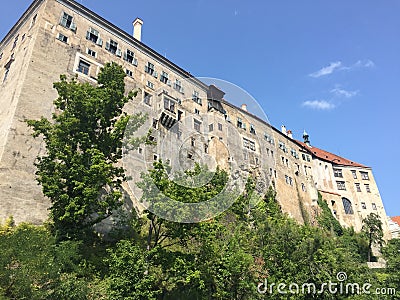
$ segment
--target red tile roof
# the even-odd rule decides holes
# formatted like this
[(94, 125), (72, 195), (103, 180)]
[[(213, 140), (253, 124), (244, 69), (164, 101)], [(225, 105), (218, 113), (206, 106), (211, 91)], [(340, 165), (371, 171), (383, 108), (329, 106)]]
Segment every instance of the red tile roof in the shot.
[(313, 146), (311, 147), (302, 142), (296, 140), (296, 142), (302, 146), (309, 152), (313, 155), (323, 160), (328, 161), (334, 164), (339, 165), (350, 166), (367, 168), (368, 167), (358, 163), (339, 156)]
[(400, 224), (400, 216), (394, 216), (396, 217), (391, 217), (392, 221), (396, 222), (399, 226)]

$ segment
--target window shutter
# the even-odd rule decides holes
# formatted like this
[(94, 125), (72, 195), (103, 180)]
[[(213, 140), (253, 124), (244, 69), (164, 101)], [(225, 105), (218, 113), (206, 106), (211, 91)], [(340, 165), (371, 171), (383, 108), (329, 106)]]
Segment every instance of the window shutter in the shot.
[[(127, 51), (125, 51), (123, 57), (124, 60), (127, 61)], [(118, 53), (118, 49), (117, 52)], [(117, 54), (117, 55), (118, 55), (119, 54)]]
[(72, 31), (76, 31), (77, 28), (75, 23), (72, 22), (70, 26), (70, 28)]
[(122, 51), (118, 48), (116, 51), (116, 55), (119, 57), (123, 56), (122, 55)]
[(153, 73), (153, 76), (156, 78), (158, 78), (158, 74), (155, 70)]
[(60, 21), (60, 25), (64, 26), (65, 28), (66, 26), (66, 19), (64, 18), (64, 14), (65, 14), (64, 12), (61, 16)]
[(135, 66), (139, 65), (138, 64), (138, 60), (135, 58), (134, 57), (132, 64)]
[(149, 71), (148, 66), (146, 65), (144, 70), (145, 70), (146, 73), (150, 72)]
[(106, 50), (110, 50), (110, 43), (108, 42), (106, 42), (105, 50), (106, 48)]
[(87, 30), (86, 39), (89, 40), (90, 36), (90, 32), (88, 31)]
[(103, 43), (103, 40), (100, 38), (99, 37), (96, 43), (98, 45), (102, 47)]

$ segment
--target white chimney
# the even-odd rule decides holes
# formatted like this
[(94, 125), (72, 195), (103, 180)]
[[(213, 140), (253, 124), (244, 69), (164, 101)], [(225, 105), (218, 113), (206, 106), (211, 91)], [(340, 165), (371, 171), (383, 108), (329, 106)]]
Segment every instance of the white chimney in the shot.
[(281, 128), (281, 132), (286, 135), (287, 135), (287, 131), (285, 125), (282, 125)]
[(288, 137), (292, 139), (293, 139), (293, 135), (291, 130), (288, 130), (287, 133)]
[(136, 18), (133, 22), (133, 37), (139, 41), (141, 41), (141, 34), (143, 22), (140, 18)]
[(242, 110), (247, 111), (247, 104), (242, 104), (241, 107)]

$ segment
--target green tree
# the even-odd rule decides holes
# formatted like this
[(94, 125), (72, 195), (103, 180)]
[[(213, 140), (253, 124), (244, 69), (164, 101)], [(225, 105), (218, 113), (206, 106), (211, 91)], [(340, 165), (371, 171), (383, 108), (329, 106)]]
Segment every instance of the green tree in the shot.
[(371, 213), (364, 219), (363, 220), (362, 232), (366, 235), (368, 242), (368, 261), (370, 262), (372, 258), (372, 249), (373, 245), (377, 245), (382, 246), (383, 242), (383, 235), (382, 222), (380, 219), (379, 215), (372, 213)]
[(68, 81), (65, 75), (60, 76), (60, 82), (54, 83), (54, 87), (57, 91), (59, 96), (54, 102), (56, 110), (52, 117), (52, 121), (43, 117), (39, 120), (29, 120), (28, 125), (32, 127), (35, 137), (42, 136), (46, 144), (46, 154), (38, 158), (37, 167), (37, 180), (42, 185), (43, 193), (51, 200), (50, 215), (58, 238), (76, 238), (86, 230), (90, 230), (92, 226), (111, 215), (113, 211), (121, 205), (121, 184), (124, 179), (124, 169), (115, 165), (121, 157), (122, 141), (125, 129), (130, 117), (122, 112), (123, 106), (137, 94), (130, 92), (128, 96), (124, 96), (125, 90), (124, 80), (125, 74), (122, 67), (114, 63), (107, 63), (98, 75), (98, 85), (78, 82), (74, 79)]

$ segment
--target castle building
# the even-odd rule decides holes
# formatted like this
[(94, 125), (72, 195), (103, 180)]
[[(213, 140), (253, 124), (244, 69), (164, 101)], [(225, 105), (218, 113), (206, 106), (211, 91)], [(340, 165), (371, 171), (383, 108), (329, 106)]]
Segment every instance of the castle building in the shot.
[[(167, 159), (173, 159), (176, 152), (186, 160), (195, 161), (198, 153), (208, 162), (226, 167), (234, 163), (244, 172), (252, 172), (264, 179), (264, 188), (273, 183), (281, 208), (299, 222), (314, 222), (319, 212), (317, 201), (319, 192), (327, 202), (333, 214), (342, 225), (361, 230), (363, 218), (373, 211), (381, 217), (386, 238), (390, 237), (385, 210), (371, 168), (365, 166), (317, 148), (310, 144), (308, 135), (304, 133), (304, 141), (294, 140), (291, 132), (284, 127), (280, 131), (248, 111), (246, 106), (237, 107), (224, 98), (224, 92), (214, 85), (207, 85), (141, 42), (142, 20), (136, 19), (133, 23), (133, 35), (122, 30), (74, 0), (35, 0), (0, 43), (0, 220), (12, 215), (17, 222), (27, 221), (38, 224), (47, 219), (50, 202), (43, 195), (35, 179), (35, 158), (45, 152), (45, 144), (39, 139), (34, 139), (26, 123), (26, 119), (50, 118), (53, 111), (53, 100), (58, 97), (52, 83), (58, 81), (61, 73), (95, 84), (97, 75), (104, 64), (113, 61), (123, 66), (127, 75), (125, 79), (127, 90), (137, 89), (140, 93), (126, 108), (126, 112), (148, 111), (150, 124), (153, 128), (154, 139), (164, 141), (156, 147), (145, 149), (139, 148), (137, 155), (146, 156), (145, 160), (157, 160), (167, 153)], [(194, 132), (182, 133), (182, 127), (191, 128)]]

